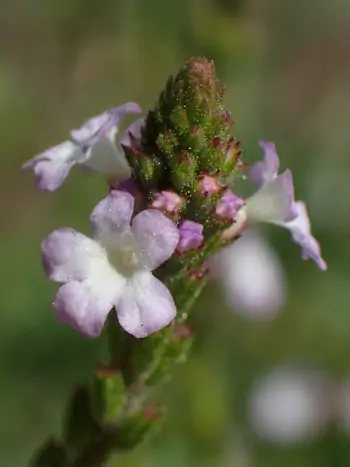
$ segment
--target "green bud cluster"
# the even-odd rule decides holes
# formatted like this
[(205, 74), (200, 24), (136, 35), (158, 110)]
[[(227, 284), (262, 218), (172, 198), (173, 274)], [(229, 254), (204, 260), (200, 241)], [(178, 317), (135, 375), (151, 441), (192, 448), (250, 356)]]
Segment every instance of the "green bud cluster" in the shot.
[(165, 87), (160, 96), (155, 108), (148, 113), (142, 135), (141, 147), (136, 145), (131, 149), (125, 148), (128, 160), (134, 171), (136, 179), (142, 183), (146, 190), (155, 189), (173, 188), (177, 193), (190, 196), (197, 191), (197, 182), (201, 175), (206, 174), (224, 178), (231, 174), (234, 170), (241, 153), (240, 144), (235, 139), (230, 137), (232, 122), (231, 116), (223, 105), (224, 89), (216, 77), (214, 63), (203, 58), (193, 58), (188, 61), (175, 77), (170, 76)]

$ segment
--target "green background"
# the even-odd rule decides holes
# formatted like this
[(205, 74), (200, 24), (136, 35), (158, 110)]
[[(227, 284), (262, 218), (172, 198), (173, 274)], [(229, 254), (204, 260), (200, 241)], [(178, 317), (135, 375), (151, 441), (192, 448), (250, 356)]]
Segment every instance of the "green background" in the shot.
[(34, 0), (30, 2), (0, 0), (0, 79), (1, 233), (0, 291), (1, 303), (0, 375), (0, 467), (24, 467), (34, 449), (49, 433), (59, 433), (64, 404), (75, 384), (87, 380), (98, 350), (98, 343), (86, 341), (69, 328), (56, 323), (51, 304), (56, 286), (45, 279), (40, 260), (40, 241), (56, 227), (72, 226), (88, 234), (88, 214), (106, 190), (103, 180), (74, 171), (61, 189), (50, 195), (34, 190), (32, 174), (20, 172), (21, 163), (67, 137), (68, 130), (79, 125), (83, 120), (108, 108), (131, 100), (140, 102), (145, 109), (153, 105), (169, 74), (175, 73), (191, 55), (203, 55), (215, 61), (219, 76), (227, 86), (226, 102), (235, 120), (234, 135), (243, 142), (245, 160), (251, 161), (260, 158), (258, 139), (275, 140), (283, 168), (288, 167), (294, 172), (297, 199), (307, 200), (314, 230), (330, 268), (324, 274), (311, 262), (301, 262), (299, 250), (282, 229), (265, 229), (284, 264), (289, 286), (288, 303), (274, 320), (259, 322), (236, 315), (224, 305), (219, 288), (212, 284), (198, 301), (192, 319), (198, 338), (188, 363), (178, 368), (172, 381), (161, 389), (161, 397), (168, 402), (170, 414), (162, 432), (134, 453), (116, 457), (110, 466), (168, 467), (310, 467), (350, 465), (350, 444), (345, 432), (330, 430), (314, 442), (285, 448), (259, 441), (247, 423), (245, 406), (253, 379), (278, 365), (300, 360), (322, 368), (334, 379), (350, 375), (350, 199), (349, 192), (350, 150), (350, 4), (344, 0), (245, 1), (241, 0)]

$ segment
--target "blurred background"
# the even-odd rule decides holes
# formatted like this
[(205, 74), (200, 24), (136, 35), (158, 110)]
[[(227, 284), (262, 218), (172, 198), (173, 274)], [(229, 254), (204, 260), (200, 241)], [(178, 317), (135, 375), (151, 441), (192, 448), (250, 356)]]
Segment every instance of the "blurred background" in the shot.
[(231, 310), (219, 285), (211, 284), (198, 302), (192, 320), (198, 336), (189, 361), (175, 371), (173, 380), (160, 391), (170, 408), (163, 432), (137, 451), (111, 460), (110, 466), (168, 467), (319, 467), (350, 466), (350, 211), (349, 177), (350, 173), (350, 3), (345, 1), (259, 0), (100, 0), (0, 0), (0, 65), (1, 251), (0, 428), (0, 467), (25, 467), (32, 452), (48, 434), (59, 433), (65, 402), (76, 383), (87, 380), (99, 345), (83, 340), (75, 331), (57, 323), (50, 304), (56, 287), (45, 279), (40, 260), (40, 241), (56, 227), (71, 226), (88, 234), (88, 216), (94, 204), (106, 194), (101, 177), (85, 177), (75, 169), (57, 193), (43, 195), (34, 188), (32, 174), (20, 172), (21, 163), (66, 138), (70, 129), (107, 108), (130, 100), (139, 102), (146, 109), (153, 105), (169, 74), (176, 73), (190, 55), (203, 55), (215, 61), (219, 76), (227, 86), (226, 104), (233, 114), (235, 136), (243, 142), (245, 161), (260, 159), (259, 139), (275, 140), (283, 169), (289, 167), (294, 173), (297, 198), (307, 202), (315, 236), (319, 239), (329, 270), (323, 274), (312, 262), (302, 262), (299, 249), (284, 229), (267, 228), (260, 232), (278, 264), (276, 287), (283, 286), (283, 299), (275, 301), (273, 313), (268, 311)]

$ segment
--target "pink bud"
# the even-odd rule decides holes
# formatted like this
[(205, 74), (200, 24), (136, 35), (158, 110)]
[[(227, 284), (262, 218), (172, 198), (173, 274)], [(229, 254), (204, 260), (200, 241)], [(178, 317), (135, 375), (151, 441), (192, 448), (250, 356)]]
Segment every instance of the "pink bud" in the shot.
[(152, 202), (150, 207), (157, 209), (161, 211), (173, 214), (179, 211), (183, 204), (183, 199), (176, 193), (168, 190), (168, 191), (164, 190), (156, 194), (155, 198)]
[(216, 178), (213, 177), (208, 175), (204, 175), (201, 179), (199, 183), (200, 192), (207, 196), (211, 196), (221, 191), (222, 190), (222, 186), (220, 186)]

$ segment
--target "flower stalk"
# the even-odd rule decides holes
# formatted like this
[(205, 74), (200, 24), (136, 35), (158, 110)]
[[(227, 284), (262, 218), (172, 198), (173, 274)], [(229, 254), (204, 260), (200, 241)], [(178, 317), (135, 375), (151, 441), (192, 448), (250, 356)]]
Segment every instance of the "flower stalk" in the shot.
[[(223, 106), (223, 89), (216, 76), (213, 63), (203, 59), (191, 59), (174, 78), (170, 77), (154, 109), (149, 112), (142, 127), (138, 122), (141, 139), (134, 136), (132, 128), (122, 139), (122, 146), (132, 171), (136, 213), (154, 205), (179, 226), (183, 221), (201, 228), (193, 240), (191, 229), (183, 230), (184, 238), (174, 255), (154, 272), (155, 276), (164, 283), (175, 300), (177, 315), (168, 327), (139, 340), (121, 328), (111, 310), (106, 326), (109, 354), (109, 360), (94, 370), (91, 383), (76, 390), (67, 409), (66, 422), (62, 441), (45, 443), (33, 460), (33, 467), (63, 467), (101, 467), (114, 452), (134, 448), (159, 427), (164, 415), (164, 408), (152, 405), (152, 389), (169, 377), (174, 365), (186, 360), (193, 338), (187, 319), (193, 305), (207, 282), (206, 260), (222, 246), (220, 236), (228, 222), (212, 215), (223, 187), (218, 182), (221, 170), (232, 175), (239, 157), (237, 152), (233, 155), (232, 139), (229, 134), (231, 118)], [(218, 186), (211, 191), (208, 186)], [(125, 191), (131, 192), (128, 186)]]

